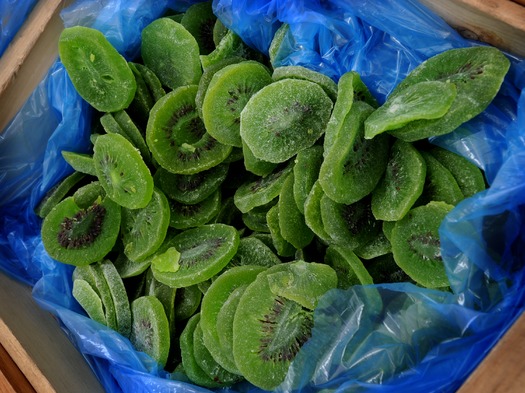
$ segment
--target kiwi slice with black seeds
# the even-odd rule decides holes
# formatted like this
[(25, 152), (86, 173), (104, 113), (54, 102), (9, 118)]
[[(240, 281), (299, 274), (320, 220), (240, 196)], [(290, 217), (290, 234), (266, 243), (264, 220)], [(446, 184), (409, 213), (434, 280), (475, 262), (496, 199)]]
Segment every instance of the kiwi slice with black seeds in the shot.
[(198, 44), (200, 55), (207, 55), (215, 49), (215, 43), (213, 39), (213, 31), (217, 18), (213, 12), (212, 5), (212, 1), (207, 1), (193, 4), (186, 10), (181, 19), (180, 22), (195, 38)]
[(83, 209), (78, 206), (72, 197), (67, 197), (54, 207), (46, 216), (42, 224), (42, 240), (47, 253), (53, 258), (64, 263), (80, 266), (89, 264), (103, 259), (111, 250), (115, 244), (119, 234), (121, 218), (121, 207), (107, 197), (97, 201), (90, 206)]
[(146, 140), (154, 158), (161, 166), (172, 173), (185, 174), (193, 174), (209, 169), (225, 160), (231, 152), (232, 147), (221, 144), (208, 134), (196, 110), (195, 98), (198, 89), (198, 85), (189, 85), (175, 89), (156, 102), (150, 113), (146, 131)]
[(43, 218), (62, 200), (86, 177), (83, 173), (75, 171), (71, 174), (67, 176), (50, 189), (35, 208), (35, 212), (39, 217)]

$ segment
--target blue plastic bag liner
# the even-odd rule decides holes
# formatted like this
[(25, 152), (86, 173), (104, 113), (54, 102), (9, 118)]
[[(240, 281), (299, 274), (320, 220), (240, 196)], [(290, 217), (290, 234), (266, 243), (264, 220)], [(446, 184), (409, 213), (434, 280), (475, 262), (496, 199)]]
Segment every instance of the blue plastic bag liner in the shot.
[(0, 57), (1, 57), (27, 18), (37, 1), (38, 0), (0, 0)]
[[(525, 199), (525, 64), (520, 59), (512, 58), (512, 66), (499, 95), (485, 112), (449, 135), (433, 138), (433, 142), (463, 155), (485, 171), (490, 188), (458, 204), (440, 226), (442, 254), (451, 285), (451, 292), (424, 289), (410, 284), (355, 286), (347, 290), (332, 290), (322, 298), (315, 312), (315, 325), (311, 338), (299, 353), (279, 391), (314, 392), (320, 391), (349, 392), (451, 392), (457, 389), (524, 308)], [(175, 391), (187, 393), (209, 391), (191, 384), (180, 374), (164, 372), (151, 358), (134, 350), (130, 342), (115, 332), (89, 319), (71, 295), (71, 266), (58, 263), (47, 256), (39, 235), (41, 221), (32, 211), (48, 188), (72, 171), (60, 156), (60, 150), (89, 151), (90, 109), (74, 90), (61, 64), (57, 62), (20, 112), (0, 136), (0, 268), (9, 275), (33, 285), (33, 295), (41, 306), (55, 315), (64, 331), (82, 354), (108, 392), (148, 392)], [(250, 1), (238, 0), (214, 0), (213, 7), (217, 17), (251, 46), (267, 53), (274, 33), (285, 22), (290, 28), (275, 65), (303, 65), (322, 72), (336, 80), (347, 70), (358, 71), (380, 103), (412, 69), (428, 57), (448, 49), (475, 44), (463, 39), (443, 21), (413, 0)], [(127, 59), (132, 59), (138, 53), (142, 28), (169, 9), (178, 12), (187, 8), (191, 1), (109, 1), (81, 0), (63, 12), (65, 26), (88, 25), (101, 30)], [(246, 382), (223, 392), (260, 392)]]

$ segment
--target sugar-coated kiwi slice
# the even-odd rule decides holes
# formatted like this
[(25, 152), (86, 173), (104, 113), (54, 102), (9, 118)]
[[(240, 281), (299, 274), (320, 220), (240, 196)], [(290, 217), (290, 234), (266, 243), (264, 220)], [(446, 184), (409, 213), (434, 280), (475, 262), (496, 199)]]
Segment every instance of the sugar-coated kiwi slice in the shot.
[(227, 33), (229, 30), (222, 22), (221, 20), (217, 18), (216, 22), (213, 28), (213, 39), (215, 46), (217, 46)]
[(162, 303), (167, 318), (169, 323), (171, 337), (175, 338), (176, 327), (175, 308), (175, 302), (177, 289), (168, 286), (156, 280), (150, 268), (145, 272), (145, 285), (144, 294), (154, 296)]
[(97, 199), (105, 197), (105, 192), (99, 181), (93, 181), (86, 184), (76, 190), (72, 195), (75, 202), (80, 208), (86, 208), (93, 204)]
[(280, 258), (274, 253), (272, 249), (265, 244), (261, 239), (251, 236), (249, 237), (242, 237), (240, 240), (237, 252), (230, 262), (228, 266), (233, 266), (252, 265), (269, 267), (281, 263)]
[(234, 197), (235, 204), (242, 213), (246, 213), (255, 207), (265, 205), (270, 202), (279, 195), (283, 184), (287, 176), (293, 171), (293, 162), (284, 167), (278, 168), (265, 177), (260, 177), (253, 181), (246, 182), (240, 186), (235, 192)]
[(62, 200), (85, 178), (85, 175), (80, 172), (76, 171), (71, 174), (67, 176), (60, 181), (54, 186), (50, 189), (34, 209), (35, 212), (39, 217), (43, 218)]
[(92, 106), (100, 112), (111, 112), (127, 108), (133, 100), (136, 89), (136, 83), (135, 78), (127, 62), (110, 43), (100, 31), (92, 28), (79, 26), (65, 28), (59, 37), (58, 49), (61, 60), (77, 92)]
[(485, 46), (478, 46), (448, 50), (430, 58), (414, 69), (393, 91), (388, 99), (393, 99), (410, 86), (425, 81), (441, 81), (456, 84), (457, 94), (448, 112), (443, 116), (437, 119), (424, 119), (412, 121), (403, 127), (389, 132), (402, 140), (413, 141), (445, 134), (455, 130), (459, 126), (483, 111), (490, 103), (497, 93), (510, 66), (510, 62), (504, 54), (496, 48)]
[(364, 121), (374, 109), (365, 102), (354, 102), (350, 111), (344, 121), (343, 127), (338, 136), (334, 141), (320, 168), (319, 179), (325, 193), (333, 200), (340, 203), (350, 204), (361, 199), (370, 193), (376, 186), (384, 173), (387, 163), (390, 144), (387, 135), (381, 135), (372, 140), (364, 139)]
[(77, 279), (73, 281), (72, 294), (90, 318), (104, 325), (107, 325), (106, 318), (102, 301), (99, 295), (88, 282), (82, 279)]
[(244, 141), (242, 141), (242, 148), (244, 163), (246, 170), (256, 175), (264, 177), (271, 173), (277, 168), (278, 164), (269, 162), (256, 158), (253, 153)]
[(190, 85), (180, 87), (167, 94), (156, 102), (150, 113), (146, 131), (146, 140), (154, 158), (161, 166), (172, 173), (185, 174), (192, 174), (209, 169), (225, 160), (231, 152), (231, 146), (223, 145), (209, 135), (197, 113), (195, 105), (195, 99), (198, 87), (197, 85)]
[(325, 230), (321, 212), (321, 200), (325, 194), (318, 180), (313, 185), (304, 205), (305, 224), (316, 234), (316, 236), (326, 243), (331, 243), (331, 236)]
[(64, 159), (75, 171), (89, 175), (96, 176), (96, 173), (93, 161), (93, 158), (91, 154), (79, 153), (67, 151), (62, 151), (61, 154)]
[(237, 231), (234, 227), (223, 224), (209, 224), (189, 229), (175, 236), (173, 240), (175, 249), (180, 252), (180, 260), (173, 266), (168, 268), (167, 266), (158, 264), (153, 261), (152, 268), (155, 278), (159, 281), (167, 285), (179, 288), (196, 284), (207, 280), (215, 275), (223, 269), (233, 257), (237, 250), (239, 242), (239, 235)]
[(319, 172), (323, 159), (323, 147), (320, 145), (316, 145), (301, 151), (300, 150), (295, 159), (295, 164), (293, 170), (294, 177), (293, 192), (294, 197), (297, 207), (302, 214), (304, 214), (304, 205), (314, 183), (318, 180)]
[(390, 130), (396, 130), (413, 121), (423, 119), (437, 119), (443, 116), (447, 113), (455, 99), (457, 92), (456, 85), (448, 81), (424, 81), (409, 86), (401, 92), (391, 99), (387, 99), (385, 103), (371, 114), (365, 121), (365, 138), (370, 139), (377, 135)]
[(166, 94), (165, 90), (162, 86), (161, 82), (153, 70), (152, 70), (145, 65), (138, 63), (134, 63), (135, 67), (140, 73), (143, 79), (146, 84), (151, 95), (153, 99), (153, 104)]
[(197, 285), (187, 286), (188, 287), (177, 288), (176, 294), (174, 312), (175, 310), (175, 317), (177, 321), (181, 321), (186, 320), (190, 318), (196, 313), (200, 306), (202, 297), (202, 293), (199, 289)]
[(453, 206), (443, 202), (433, 201), (425, 205), (416, 207), (409, 211), (402, 220), (397, 221), (392, 231), (391, 239), (393, 255), (396, 262), (414, 281), (425, 287), (433, 288), (446, 287), (449, 283), (441, 255), (439, 228), (441, 223), (447, 214), (452, 210)]
[(316, 308), (319, 298), (329, 290), (337, 287), (338, 283), (338, 279), (336, 271), (330, 266), (324, 263), (306, 262), (302, 260), (290, 262), (287, 270), (268, 274), (267, 277), (270, 289), (274, 294), (296, 302), (308, 309), (313, 310)]
[(278, 255), (284, 257), (290, 257), (294, 255), (296, 251), (296, 248), (284, 238), (281, 232), (279, 215), (280, 215), (279, 209), (279, 205), (277, 204), (269, 209), (266, 215), (267, 223), (271, 235), (272, 243)]
[(214, 359), (223, 367), (233, 373), (240, 374), (236, 366), (231, 352), (226, 352), (226, 349), (221, 347), (219, 339), (219, 331), (223, 329), (232, 329), (232, 326), (220, 326), (217, 322), (217, 318), (219, 311), (230, 295), (234, 290), (242, 286), (245, 286), (254, 281), (258, 274), (267, 269), (263, 266), (246, 265), (242, 266), (233, 267), (217, 277), (212, 283), (202, 298), (201, 309), (201, 319), (200, 323), (202, 329), (204, 342)]
[(426, 176), (426, 162), (416, 148), (410, 143), (400, 140), (396, 140), (391, 147), (387, 165), (384, 176), (372, 193), (371, 208), (375, 218), (379, 220), (394, 221), (401, 219), (410, 209), (423, 192)]
[(204, 200), (195, 204), (183, 204), (173, 201), (170, 202), (170, 210), (171, 212), (169, 225), (174, 228), (179, 229), (186, 229), (202, 225), (210, 222), (212, 218), (218, 214), (221, 206), (221, 191), (218, 189)]
[(285, 240), (292, 244), (296, 249), (302, 249), (311, 243), (315, 235), (312, 231), (306, 224), (304, 216), (299, 209), (295, 200), (294, 190), (295, 177), (292, 171), (287, 177), (284, 182), (279, 195), (279, 199), (278, 203), (279, 207), (279, 225), (281, 234)]
[(144, 162), (140, 154), (134, 146), (125, 138), (118, 134), (101, 135), (95, 140), (93, 157), (98, 180), (106, 192), (107, 196), (122, 206), (131, 209), (135, 209), (145, 207), (149, 202), (153, 193), (153, 179), (149, 169)]
[(199, 50), (200, 55), (205, 55), (211, 52), (215, 49), (215, 43), (213, 39), (213, 31), (217, 18), (213, 12), (212, 5), (212, 1), (204, 1), (204, 2), (192, 4), (183, 14), (180, 22), (195, 38), (198, 44), (200, 51)]
[(224, 181), (228, 173), (229, 165), (222, 163), (207, 170), (189, 175), (174, 174), (161, 168), (157, 168), (159, 186), (169, 198), (181, 203), (188, 204), (193, 204), (201, 202), (215, 192)]
[(194, 37), (183, 25), (168, 18), (159, 18), (152, 22), (142, 30), (142, 36), (141, 53), (144, 64), (156, 74), (162, 84), (172, 89), (187, 85), (197, 84), (202, 74), (201, 64), (199, 58), (199, 45)]
[(49, 256), (61, 262), (78, 266), (85, 265), (101, 260), (112, 249), (116, 242), (119, 234), (121, 219), (121, 207), (107, 197), (97, 201), (87, 208), (83, 209), (77, 205), (72, 197), (67, 197), (55, 206), (46, 216), (43, 222), (41, 231), (43, 244)]
[(416, 202), (417, 205), (425, 204), (431, 201), (442, 201), (451, 205), (455, 205), (465, 198), (458, 183), (450, 171), (439, 161), (426, 151), (419, 151), (425, 161), (427, 169), (425, 182), (422, 194)]
[(391, 244), (389, 240), (386, 236), (383, 231), (381, 231), (368, 242), (357, 248), (354, 251), (357, 256), (363, 259), (368, 260), (390, 253), (391, 253)]
[(154, 187), (152, 196), (149, 203), (145, 207), (138, 209), (122, 209), (122, 217), (121, 230), (124, 247), (124, 252), (132, 261), (141, 262), (156, 251), (164, 241), (170, 222), (170, 208), (168, 200), (162, 191)]
[(287, 23), (283, 23), (277, 30), (274, 35), (272, 39), (268, 50), (269, 58), (270, 62), (274, 68), (278, 67), (283, 59), (283, 55), (288, 55), (291, 51), (289, 50), (295, 46), (295, 42), (293, 36), (290, 31), (290, 25)]
[(133, 277), (140, 275), (147, 270), (151, 263), (151, 258), (146, 258), (144, 261), (138, 262), (130, 260), (124, 253), (125, 252), (120, 252), (113, 262), (115, 267), (120, 275), (123, 279)]
[(282, 66), (273, 69), (272, 78), (275, 81), (289, 78), (294, 79), (298, 79), (310, 81), (318, 84), (335, 103), (337, 98), (338, 88), (337, 83), (329, 77), (317, 71), (298, 65)]
[(201, 368), (212, 380), (217, 382), (222, 386), (230, 386), (243, 380), (242, 376), (238, 374), (229, 372), (217, 362), (211, 354), (204, 342), (202, 328), (201, 329), (202, 319), (202, 313), (201, 315), (201, 319), (195, 328), (193, 336), (193, 344), (195, 361)]
[(375, 284), (384, 283), (409, 282), (414, 283), (414, 282), (396, 263), (392, 253), (388, 253), (374, 258), (366, 262), (366, 267)]
[(240, 132), (243, 140), (257, 158), (267, 161), (277, 163), (284, 162), (302, 150), (313, 145), (322, 135), (329, 119), (333, 104), (322, 88), (316, 83), (304, 80), (292, 79), (284, 79), (265, 86), (255, 94), (254, 94), (241, 113), (241, 123)]
[(338, 288), (346, 289), (354, 285), (365, 285), (374, 283), (372, 278), (364, 264), (351, 248), (344, 245), (331, 244), (326, 250), (324, 262), (330, 266), (336, 271), (338, 279)]
[(381, 229), (380, 223), (373, 216), (370, 204), (370, 197), (366, 197), (357, 202), (350, 204), (341, 204), (331, 200), (326, 194), (321, 197), (320, 204), (322, 222), (326, 231), (334, 243), (347, 246), (352, 249), (359, 247), (367, 243), (373, 239)]
[(162, 303), (154, 296), (149, 295), (136, 298), (131, 304), (132, 324), (130, 339), (135, 348), (139, 351), (144, 352), (153, 358), (161, 367), (165, 366), (168, 358), (170, 345), (170, 332), (169, 323)]
[(240, 300), (234, 317), (233, 328), (233, 353), (235, 362), (239, 370), (246, 379), (257, 387), (266, 390), (273, 390), (284, 380), (290, 364), (302, 346), (310, 337), (313, 324), (313, 318), (312, 311), (304, 309), (299, 303), (275, 294), (271, 291), (268, 276), (275, 273), (289, 271), (289, 262), (269, 268), (260, 274), (245, 290)]
[(242, 221), (247, 228), (255, 232), (269, 233), (269, 230), (266, 218), (266, 214), (271, 207), (277, 203), (278, 199), (277, 197), (268, 204), (252, 208), (252, 209), (247, 212), (242, 214)]
[(209, 134), (222, 143), (230, 146), (242, 147), (240, 132), (240, 114), (248, 101), (255, 93), (272, 82), (272, 78), (267, 68), (262, 64), (256, 61), (246, 61), (228, 65), (215, 72), (208, 86), (202, 105), (202, 118)]
[(136, 81), (137, 87), (133, 100), (128, 108), (133, 118), (142, 126), (146, 124), (150, 109), (152, 108), (154, 101), (148, 86), (141, 73), (137, 67), (137, 63), (132, 62), (128, 62), (128, 65), (133, 73)]
[(465, 198), (469, 197), (484, 190), (486, 185), (482, 170), (463, 157), (453, 152), (437, 146), (430, 147), (429, 153), (451, 172), (458, 184)]

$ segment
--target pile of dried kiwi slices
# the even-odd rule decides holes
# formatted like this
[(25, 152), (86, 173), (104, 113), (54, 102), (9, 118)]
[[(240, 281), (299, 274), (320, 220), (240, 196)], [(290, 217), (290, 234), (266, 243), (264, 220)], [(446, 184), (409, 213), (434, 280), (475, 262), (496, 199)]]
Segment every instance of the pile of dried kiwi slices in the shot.
[[(161, 18), (148, 25), (142, 33), (142, 57), (127, 63), (97, 30), (81, 27), (66, 28), (59, 42), (60, 57), (80, 95), (99, 112), (92, 136), (93, 154), (61, 153), (76, 172), (59, 183), (35, 210), (43, 218), (42, 239), (49, 256), (74, 266), (72, 294), (90, 317), (129, 338), (137, 350), (146, 352), (168, 371), (175, 371), (197, 385), (212, 388), (230, 386), (245, 380), (265, 390), (273, 390), (284, 380), (291, 361), (312, 333), (314, 311), (321, 295), (334, 288), (346, 289), (353, 285), (405, 281), (432, 288), (447, 289), (448, 282), (440, 255), (439, 224), (456, 203), (486, 188), (483, 173), (466, 159), (425, 142), (432, 128), (439, 134), (448, 133), (483, 110), (498, 91), (509, 64), (503, 55), (492, 47), (451, 50), (426, 61), (406, 78), (380, 107), (356, 72), (345, 73), (337, 82), (319, 73), (300, 66), (277, 67), (247, 46), (213, 16), (210, 1), (191, 6), (186, 13)], [(270, 60), (278, 57), (280, 44), (288, 34), (285, 24), (270, 46)]]

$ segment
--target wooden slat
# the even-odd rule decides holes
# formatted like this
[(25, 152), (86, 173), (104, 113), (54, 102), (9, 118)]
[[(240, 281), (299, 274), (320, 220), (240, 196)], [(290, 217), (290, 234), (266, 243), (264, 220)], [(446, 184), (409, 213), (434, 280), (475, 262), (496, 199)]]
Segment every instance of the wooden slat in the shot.
[(0, 345), (0, 392), (7, 393), (15, 393), (19, 392), (30, 393), (35, 393), (34, 389), (8, 353), (2, 345)]
[(38, 393), (62, 392), (66, 393), (75, 392), (90, 392), (94, 393), (103, 392), (102, 387), (83, 357), (67, 338), (52, 315), (38, 306), (31, 295), (31, 288), (24, 285), (0, 273), (0, 343)]
[(30, 15), (0, 59), (0, 133), (4, 130), (7, 124), (15, 115), (44, 76), (57, 57), (58, 53), (57, 45), (58, 37), (64, 26), (59, 15), (62, 8), (72, 2), (60, 0), (39, 0)]
[(517, 2), (508, 0), (418, 0), (423, 4), (441, 16), (453, 27), (466, 37), (485, 42), (519, 56), (525, 56), (525, 7)]

